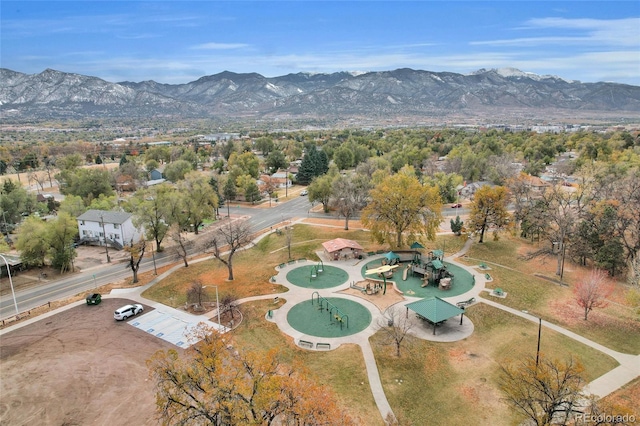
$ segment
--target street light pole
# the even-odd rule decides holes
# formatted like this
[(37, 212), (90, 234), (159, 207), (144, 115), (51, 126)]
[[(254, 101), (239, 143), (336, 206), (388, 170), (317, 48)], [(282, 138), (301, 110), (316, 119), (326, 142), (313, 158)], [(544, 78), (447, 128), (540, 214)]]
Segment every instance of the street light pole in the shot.
[(218, 326), (218, 331), (221, 331), (221, 327), (220, 310), (219, 300), (218, 293), (218, 287), (219, 286), (215, 285), (216, 293), (217, 314), (218, 323), (219, 327)]
[(151, 247), (152, 249), (152, 256), (154, 268), (154, 275), (157, 275), (156, 262), (154, 253), (153, 242), (152, 243)]
[(10, 267), (7, 260), (4, 255), (0, 255), (0, 256), (4, 261), (7, 268), (8, 278), (9, 276), (9, 281), (13, 299), (16, 312), (16, 316), (18, 316), (19, 312), (15, 294), (14, 290), (10, 268)]
[(105, 228), (104, 223), (103, 216), (101, 213), (100, 217), (101, 219), (101, 223), (103, 231), (103, 236), (105, 244), (105, 246), (107, 261), (109, 263), (111, 262), (108, 250), (108, 246)]
[(562, 261), (560, 277), (560, 280), (562, 283), (564, 271), (565, 255), (565, 245), (564, 240), (563, 238), (562, 247)]

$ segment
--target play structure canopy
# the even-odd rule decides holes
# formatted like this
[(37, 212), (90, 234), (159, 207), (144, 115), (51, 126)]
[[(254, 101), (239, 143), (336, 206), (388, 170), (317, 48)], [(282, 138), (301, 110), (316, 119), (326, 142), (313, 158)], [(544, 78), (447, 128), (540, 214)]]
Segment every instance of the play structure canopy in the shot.
[(444, 251), (442, 250), (433, 250), (432, 253), (434, 257), (442, 259), (444, 255)]
[(414, 302), (406, 304), (407, 309), (411, 309), (419, 315), (434, 323), (439, 323), (460, 314), (464, 313), (464, 310), (438, 297), (430, 297)]
[(415, 242), (409, 247), (412, 249), (424, 249), (424, 245), (423, 247), (419, 242)]
[(385, 258), (390, 261), (395, 259), (399, 259), (401, 257), (395, 253), (391, 251), (384, 255)]
[(431, 264), (435, 270), (439, 270), (443, 268), (444, 267), (443, 263), (439, 260), (437, 259), (435, 259), (431, 261)]

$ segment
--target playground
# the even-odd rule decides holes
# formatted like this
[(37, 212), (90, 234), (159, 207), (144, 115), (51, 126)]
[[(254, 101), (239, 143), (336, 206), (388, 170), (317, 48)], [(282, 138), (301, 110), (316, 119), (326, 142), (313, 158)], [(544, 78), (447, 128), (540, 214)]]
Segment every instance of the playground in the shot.
[(314, 263), (303, 266), (297, 267), (287, 273), (286, 278), (288, 282), (299, 287), (317, 289), (325, 289), (335, 287), (346, 283), (349, 278), (348, 273), (343, 269), (323, 264), (322, 262)]
[[(301, 347), (332, 349), (342, 344), (360, 340), (375, 333), (378, 323), (385, 318), (387, 308), (403, 305), (413, 299), (465, 297), (474, 287), (474, 275), (462, 267), (447, 262), (435, 258), (433, 252), (423, 256), (413, 250), (396, 256), (393, 252), (371, 256), (370, 260), (353, 259), (346, 262), (329, 260), (315, 261), (303, 259), (282, 264), (277, 267), (278, 274), (273, 277), (273, 282), (282, 284), (289, 289), (285, 297), (288, 303), (275, 310), (269, 311), (267, 318), (276, 323), (283, 332), (293, 337)], [(468, 336), (473, 331), (473, 325), (467, 321), (462, 325), (457, 321), (438, 325), (441, 330), (434, 338), (433, 328), (428, 326), (412, 313), (409, 320), (416, 323), (413, 333), (429, 340), (450, 341)], [(412, 270), (412, 266), (421, 268), (422, 273)], [(445, 281), (448, 286), (442, 286), (439, 281)], [(428, 262), (434, 262), (437, 268), (432, 267)]]
[(318, 292), (314, 292), (311, 299), (297, 304), (291, 308), (287, 316), (287, 320), (294, 329), (311, 336), (322, 337), (342, 337), (351, 335), (362, 331), (368, 327), (372, 319), (371, 313), (361, 304), (344, 298), (332, 297), (327, 298), (320, 296)]
[(474, 287), (474, 279), (473, 275), (464, 269), (456, 265), (446, 262), (442, 262), (443, 267), (453, 276), (447, 287), (442, 287), (432, 282), (425, 286), (424, 274), (412, 272), (410, 263), (399, 264), (397, 268), (390, 270), (391, 274), (380, 277), (376, 275), (372, 276), (369, 272), (381, 266), (381, 258), (367, 262), (361, 269), (362, 277), (368, 279), (372, 284), (386, 280), (389, 288), (392, 286), (391, 282), (395, 283), (396, 288), (406, 296), (422, 298), (431, 297), (437, 297), (444, 298), (458, 296), (468, 292)]

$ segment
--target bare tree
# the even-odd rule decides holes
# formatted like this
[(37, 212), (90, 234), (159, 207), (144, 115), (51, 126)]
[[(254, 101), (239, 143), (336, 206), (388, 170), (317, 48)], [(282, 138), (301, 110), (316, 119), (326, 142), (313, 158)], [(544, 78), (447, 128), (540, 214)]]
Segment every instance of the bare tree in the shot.
[(133, 283), (138, 283), (138, 272), (142, 259), (143, 259), (146, 246), (146, 241), (142, 237), (139, 242), (134, 244), (133, 240), (131, 240), (131, 245), (125, 248), (130, 254), (129, 265), (133, 273)]
[(401, 308), (393, 307), (389, 307), (386, 311), (384, 316), (378, 320), (378, 326), (380, 327), (380, 331), (385, 337), (386, 344), (393, 345), (395, 348), (397, 357), (401, 357), (401, 350), (402, 344), (410, 330), (413, 328), (413, 324), (410, 320), (407, 315), (403, 315)]
[(228, 280), (231, 281), (234, 279), (233, 274), (233, 257), (236, 252), (244, 246), (251, 242), (252, 236), (249, 223), (245, 221), (233, 221), (229, 220), (228, 223), (221, 225), (214, 233), (210, 240), (205, 241), (205, 251), (211, 251), (215, 258), (222, 262), (228, 269)]
[(188, 302), (197, 304), (200, 308), (202, 306), (203, 302), (207, 301), (208, 297), (207, 293), (205, 292), (203, 284), (200, 280), (194, 280), (191, 285), (187, 292), (187, 300)]
[(349, 229), (348, 225), (349, 219), (353, 216), (366, 205), (365, 198), (372, 186), (371, 180), (359, 175), (352, 175), (350, 176), (339, 176), (334, 181), (333, 191), (330, 203), (331, 206), (336, 209), (340, 216), (345, 217), (345, 230)]
[(288, 250), (288, 259), (291, 260), (291, 248), (293, 237), (293, 227), (294, 226), (290, 225), (289, 226), (285, 226), (285, 235), (286, 243)]
[(237, 298), (234, 296), (230, 294), (226, 294), (221, 298), (220, 303), (220, 307), (221, 313), (230, 312), (230, 315), (233, 320), (234, 318), (234, 309), (236, 309), (236, 304)]
[(565, 191), (561, 185), (555, 185), (545, 191), (542, 197), (543, 202), (546, 208), (549, 225), (547, 229), (547, 236), (556, 247), (557, 265), (556, 275), (562, 276), (564, 263), (565, 247), (575, 232), (575, 228), (584, 209), (585, 196), (585, 192), (581, 190), (574, 192)]
[(38, 173), (40, 172), (36, 171), (29, 171), (28, 173), (29, 181), (33, 181), (32, 180), (36, 182), (37, 187), (41, 188), (37, 192), (44, 191), (45, 176)]
[(186, 232), (184, 232), (182, 227), (179, 224), (175, 224), (170, 227), (169, 234), (170, 238), (176, 243), (174, 248), (179, 257), (183, 260), (185, 267), (189, 267), (188, 260), (188, 250), (190, 243), (186, 238)]
[(599, 307), (605, 307), (607, 304), (607, 297), (610, 296), (613, 291), (613, 287), (606, 279), (606, 274), (603, 270), (593, 269), (588, 276), (579, 282), (574, 289), (574, 293), (576, 301), (580, 307), (584, 309), (584, 320), (587, 321), (589, 312), (594, 308)]
[(583, 398), (581, 390), (585, 383), (581, 376), (583, 369), (580, 363), (571, 358), (564, 362), (543, 357), (538, 361), (534, 357), (529, 357), (517, 364), (506, 364), (501, 369), (500, 387), (505, 395), (505, 401), (519, 412), (527, 417), (534, 424), (539, 426), (555, 424), (566, 424), (575, 409)]
[(618, 200), (620, 206), (625, 206), (616, 210), (617, 214), (616, 229), (622, 243), (626, 250), (626, 261), (632, 261), (639, 257), (640, 249), (640, 171), (632, 171), (623, 179), (618, 181), (613, 193), (614, 198)]

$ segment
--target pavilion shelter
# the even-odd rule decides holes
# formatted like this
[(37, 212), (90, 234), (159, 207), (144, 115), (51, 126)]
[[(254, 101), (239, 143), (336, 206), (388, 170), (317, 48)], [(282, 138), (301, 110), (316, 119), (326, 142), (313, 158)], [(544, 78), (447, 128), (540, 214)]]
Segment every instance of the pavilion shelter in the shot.
[(438, 297), (430, 297), (418, 301), (409, 303), (405, 305), (407, 309), (406, 314), (408, 318), (408, 310), (410, 309), (415, 312), (419, 318), (423, 319), (433, 325), (433, 334), (436, 335), (436, 326), (441, 324), (445, 321), (460, 314), (460, 325), (462, 323), (465, 310)]

